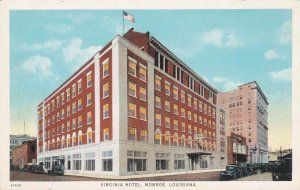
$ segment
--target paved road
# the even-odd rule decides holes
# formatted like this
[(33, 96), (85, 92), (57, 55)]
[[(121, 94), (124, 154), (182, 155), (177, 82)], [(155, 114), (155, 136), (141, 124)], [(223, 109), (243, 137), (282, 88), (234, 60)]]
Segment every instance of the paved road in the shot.
[[(89, 177), (71, 176), (66, 175), (62, 176), (50, 176), (46, 174), (38, 174), (27, 172), (21, 172), (11, 171), (10, 173), (10, 177), (11, 181), (110, 181), (109, 179), (93, 178)], [(132, 181), (218, 181), (219, 179), (219, 173), (221, 172), (209, 172), (205, 173), (193, 173), (187, 174), (171, 175), (167, 176), (149, 177), (141, 178), (129, 179), (126, 180)], [(127, 179), (122, 179), (122, 181), (127, 181), (125, 180)], [(119, 181), (115, 179), (114, 179), (110, 179), (112, 180)]]
[(236, 181), (272, 181), (272, 173), (268, 172), (263, 173), (259, 174), (258, 174), (245, 177), (240, 178)]

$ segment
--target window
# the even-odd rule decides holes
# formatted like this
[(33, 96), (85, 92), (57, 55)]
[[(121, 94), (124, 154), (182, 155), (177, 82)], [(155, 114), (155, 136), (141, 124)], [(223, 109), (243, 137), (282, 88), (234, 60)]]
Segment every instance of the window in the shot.
[(198, 117), (196, 113), (194, 113), (194, 122), (197, 123), (198, 121)]
[(127, 163), (127, 170), (128, 172), (141, 171), (146, 171), (146, 154), (147, 152), (136, 151), (128, 150), (127, 153), (127, 158), (128, 156)]
[(72, 129), (75, 129), (76, 127), (76, 118), (73, 118), (72, 121)]
[(192, 98), (189, 94), (188, 96), (188, 106), (191, 106), (192, 102)]
[(161, 114), (156, 114), (155, 120), (155, 124), (160, 126), (161, 124)]
[(147, 76), (146, 78), (147, 74), (146, 75), (147, 71), (145, 67), (144, 69), (144, 66), (140, 65), (139, 69), (139, 73), (140, 75), (139, 76), (140, 80), (145, 81), (146, 81), (146, 80)]
[(212, 117), (215, 118), (215, 109), (212, 109)]
[(173, 95), (174, 99), (178, 100), (178, 89), (179, 88), (175, 87), (173, 89)]
[(136, 61), (130, 58), (129, 57), (128, 63), (129, 61), (129, 70), (128, 71), (130, 75), (135, 76), (136, 76)]
[(75, 113), (76, 111), (76, 102), (73, 102), (72, 105), (72, 113)]
[(196, 98), (194, 98), (193, 102), (193, 106), (196, 111), (197, 109), (197, 107), (198, 103)]
[(76, 95), (76, 84), (73, 84), (72, 87), (72, 97), (75, 97)]
[(60, 105), (60, 96), (58, 96), (56, 97), (57, 109)]
[(90, 127), (87, 131), (88, 144), (92, 143), (93, 141), (93, 137), (92, 130)]
[(160, 133), (156, 133), (155, 136), (155, 144), (161, 144), (161, 134)]
[(188, 134), (192, 134), (192, 128), (190, 124), (188, 126)]
[(51, 103), (52, 105), (52, 110), (53, 112), (55, 108), (54, 104), (54, 100), (53, 99)]
[(174, 120), (173, 122), (173, 126), (174, 130), (178, 130), (178, 120)]
[(183, 108), (181, 108), (181, 117), (185, 118), (185, 109)]
[(93, 113), (89, 112), (87, 114), (87, 124), (93, 123), (92, 122), (92, 114)]
[(78, 116), (78, 127), (82, 127), (82, 116)]
[(167, 133), (165, 135), (165, 145), (168, 145), (169, 147), (170, 143), (170, 135), (171, 134)]
[(68, 121), (67, 124), (67, 131), (70, 131), (70, 121)]
[(159, 91), (161, 91), (161, 79), (159, 77), (155, 76), (155, 89)]
[(105, 83), (107, 84), (103, 85), (103, 98), (105, 98), (109, 96), (109, 83)]
[(204, 104), (204, 114), (207, 114), (207, 104)]
[(78, 84), (77, 83), (78, 86), (78, 93), (79, 95), (82, 91), (82, 80), (81, 79), (77, 82)]
[(109, 104), (105, 104), (103, 107), (103, 119), (109, 118)]
[(185, 103), (185, 92), (183, 91), (181, 91), (181, 102), (184, 103)]
[(165, 101), (165, 111), (170, 112), (170, 102), (169, 101)]
[(128, 86), (129, 88), (129, 95), (135, 97), (136, 97), (136, 84), (129, 82)]
[(60, 112), (58, 112), (57, 115), (57, 121), (61, 120), (60, 119)]
[(65, 128), (63, 123), (61, 126), (61, 130), (63, 134), (65, 132)]
[(103, 78), (109, 75), (109, 64), (108, 66), (109, 61), (108, 63), (109, 59), (105, 60), (102, 64), (103, 68)]
[(173, 108), (173, 113), (176, 115), (178, 115), (178, 105), (175, 105), (174, 103)]
[(128, 104), (129, 111), (128, 116), (131, 117), (136, 118), (136, 105), (131, 103)]
[(200, 100), (199, 103), (199, 111), (202, 112), (203, 104)]
[(208, 116), (211, 116), (211, 108), (212, 107), (208, 106)]
[(103, 151), (102, 154), (102, 159), (103, 157), (102, 161), (103, 169), (101, 170), (106, 171), (113, 171), (113, 161), (112, 157), (113, 155), (112, 151)]
[(77, 145), (76, 142), (76, 136), (75, 134), (72, 138), (72, 145), (73, 147)]
[(73, 154), (73, 170), (81, 170), (81, 154)]
[(54, 124), (55, 120), (54, 114), (52, 117), (52, 124)]
[(103, 128), (103, 137), (104, 141), (109, 140), (109, 128), (105, 128), (104, 130)]
[(70, 99), (70, 89), (71, 88), (67, 89), (66, 94), (67, 92), (67, 101), (71, 100)]
[(185, 169), (185, 156), (182, 154), (174, 154), (174, 169)]
[(85, 170), (88, 171), (95, 171), (95, 153), (85, 153)]
[(78, 102), (78, 110), (81, 110), (82, 108), (82, 99), (79, 99)]
[[(82, 145), (82, 134), (79, 134), (78, 137), (78, 145)], [(80, 132), (81, 132), (81, 131), (80, 130)]]
[(135, 141), (136, 139), (136, 128), (129, 127), (128, 130), (129, 128), (129, 140), (131, 140)]
[(71, 115), (70, 114), (70, 106), (68, 106), (67, 109), (67, 116)]
[(161, 108), (161, 98), (157, 96), (155, 98), (155, 107), (160, 108)]
[(182, 122), (181, 125), (181, 131), (184, 132), (185, 132), (185, 123)]
[(142, 87), (140, 87), (140, 92), (139, 90), (140, 94), (140, 99), (146, 101), (146, 89)]
[(199, 124), (202, 124), (202, 116), (199, 115)]
[(169, 154), (167, 153), (156, 153), (156, 170), (168, 170), (169, 166), (168, 168), (169, 162)]
[(166, 81), (165, 82), (165, 93), (166, 95), (170, 95), (170, 83)]
[(191, 117), (191, 111), (188, 111), (188, 120), (191, 120), (192, 115)]
[(92, 72), (91, 71), (86, 75), (87, 79), (87, 87), (88, 89), (91, 85), (92, 87)]
[(91, 93), (90, 93), (88, 94), (87, 95), (87, 106), (91, 105), (92, 104), (92, 100)]
[(177, 148), (178, 144), (178, 138), (176, 133), (173, 137), (173, 146), (176, 146)]
[(61, 111), (61, 119), (64, 119), (65, 113), (63, 108)]
[(170, 118), (169, 117), (165, 117), (165, 126), (166, 128), (170, 128)]
[(140, 141), (145, 142), (147, 141), (147, 131), (145, 130), (141, 130), (141, 136)]
[(140, 119), (146, 121), (147, 120), (146, 115), (146, 108), (142, 107), (140, 107)]

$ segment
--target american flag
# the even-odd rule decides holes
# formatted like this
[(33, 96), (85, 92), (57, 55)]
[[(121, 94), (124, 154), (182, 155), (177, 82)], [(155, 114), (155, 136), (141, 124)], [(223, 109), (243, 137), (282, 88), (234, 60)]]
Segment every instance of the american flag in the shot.
[(134, 16), (125, 11), (123, 11), (123, 13), (124, 19), (125, 19), (133, 23), (135, 23), (134, 18)]

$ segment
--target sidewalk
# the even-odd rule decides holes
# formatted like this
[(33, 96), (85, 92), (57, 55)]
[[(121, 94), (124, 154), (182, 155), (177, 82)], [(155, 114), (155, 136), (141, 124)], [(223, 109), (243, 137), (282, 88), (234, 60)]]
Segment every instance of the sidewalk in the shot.
[(65, 175), (74, 176), (90, 177), (95, 178), (99, 178), (111, 180), (120, 180), (144, 178), (158, 177), (165, 176), (179, 175), (188, 174), (207, 173), (224, 171), (224, 169), (211, 169), (209, 170), (197, 170), (191, 171), (173, 172), (169, 172), (150, 174), (144, 174), (125, 176), (106, 175), (104, 174), (95, 174), (77, 173), (71, 173), (65, 172)]

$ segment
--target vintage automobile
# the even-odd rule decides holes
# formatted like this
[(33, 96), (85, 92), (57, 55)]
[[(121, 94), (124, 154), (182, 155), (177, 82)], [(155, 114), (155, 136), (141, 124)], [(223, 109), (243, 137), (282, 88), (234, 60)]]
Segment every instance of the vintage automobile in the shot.
[(64, 175), (64, 166), (62, 165), (53, 165), (51, 169), (49, 170), (48, 171), (48, 175)]
[(292, 179), (292, 158), (284, 158), (286, 159), (282, 160), (280, 164), (276, 166), (273, 167), (272, 173), (272, 177), (273, 181), (291, 181)]
[(242, 176), (242, 172), (239, 167), (240, 166), (232, 165), (227, 165), (226, 167), (226, 171), (221, 172), (220, 175), (220, 180), (228, 180), (232, 179), (234, 180), (240, 178)]
[(30, 172), (33, 173), (43, 173), (46, 171), (43, 169), (43, 165), (32, 165)]

